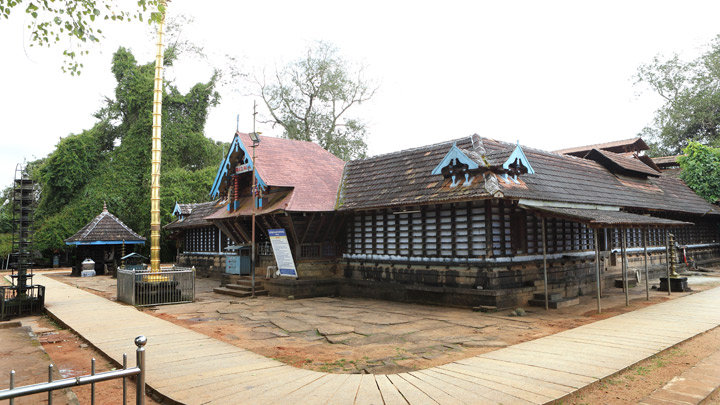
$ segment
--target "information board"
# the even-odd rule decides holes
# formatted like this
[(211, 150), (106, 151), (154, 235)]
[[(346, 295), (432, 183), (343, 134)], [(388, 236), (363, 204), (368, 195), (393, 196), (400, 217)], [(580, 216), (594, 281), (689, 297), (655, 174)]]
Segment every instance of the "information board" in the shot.
[(286, 233), (284, 229), (269, 229), (268, 232), (273, 249), (275, 258), (278, 266), (279, 272), (281, 276), (298, 277), (291, 250), (287, 238)]

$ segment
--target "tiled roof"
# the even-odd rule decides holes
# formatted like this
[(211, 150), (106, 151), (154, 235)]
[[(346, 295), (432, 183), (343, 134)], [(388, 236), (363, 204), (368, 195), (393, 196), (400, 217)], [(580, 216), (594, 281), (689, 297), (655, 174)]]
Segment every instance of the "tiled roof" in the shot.
[[(638, 178), (615, 175), (595, 161), (528, 148), (522, 148), (535, 171), (534, 175), (523, 175), (518, 178), (519, 184), (499, 180), (499, 187), (505, 198), (538, 200), (613, 206), (652, 210), (663, 210), (696, 214), (717, 213), (713, 206), (693, 192), (679, 179), (661, 175), (653, 178)], [(476, 175), (470, 186), (449, 187), (450, 181), (439, 175), (431, 175), (431, 171), (442, 159), (455, 141), (460, 149), (471, 149), (470, 137), (347, 163), (343, 179), (343, 186), (338, 203), (340, 209), (367, 209), (403, 205), (424, 204), (489, 197), (482, 176)], [(487, 155), (503, 151), (511, 151), (514, 145), (490, 139), (482, 138)]]
[[(348, 162), (344, 174), (338, 205), (340, 209), (358, 209), (374, 207), (418, 204), (443, 201), (463, 200), (490, 196), (485, 190), (483, 176), (479, 175), (472, 180), (473, 185), (469, 187), (450, 187), (451, 181), (439, 175), (431, 175), (432, 170), (444, 157), (454, 142), (449, 141), (437, 144), (378, 156), (366, 159)], [(459, 139), (457, 145), (460, 149), (472, 150), (470, 137)], [(507, 156), (513, 151), (508, 149)], [(497, 148), (492, 152), (500, 152)], [(488, 156), (492, 154), (488, 149)]]
[(592, 209), (559, 208), (551, 207), (531, 207), (524, 207), (525, 208), (545, 216), (569, 219), (578, 222), (585, 223), (591, 226), (605, 226), (609, 225), (618, 226), (683, 226), (692, 225), (692, 223), (661, 218), (618, 211), (612, 211)]
[(649, 148), (645, 142), (643, 141), (641, 137), (636, 137), (629, 139), (609, 142), (598, 144), (563, 149), (554, 151), (554, 153), (572, 155), (582, 157), (588, 152), (593, 149), (599, 149), (619, 153), (631, 151), (639, 151), (648, 150)]
[(626, 173), (657, 177), (660, 173), (638, 159), (633, 157), (597, 149), (592, 149), (584, 158), (594, 160), (606, 167), (609, 170), (614, 173)]
[[(271, 137), (261, 136), (260, 142), (255, 151), (256, 169), (261, 180), (270, 187), (292, 187), (292, 192), (285, 210), (290, 211), (303, 212), (334, 211), (339, 186), (345, 162), (336, 157), (313, 142), (302, 141)], [(249, 155), (250, 161), (252, 157), (252, 143), (248, 134), (238, 133), (236, 135)]]
[[(287, 211), (287, 208), (291, 201), (293, 195), (293, 191), (283, 191), (266, 194), (264, 199), (263, 206), (258, 208), (255, 212), (258, 215), (281, 211)], [(240, 216), (248, 216), (252, 215), (252, 197), (248, 196), (239, 199), (237, 208), (230, 212), (224, 204), (222, 209), (215, 209), (204, 218), (207, 220), (215, 220)]]
[(178, 203), (177, 206), (177, 210), (180, 215), (187, 215), (191, 213), (192, 211), (192, 207), (196, 204), (182, 204)]
[(178, 204), (182, 209), (187, 210), (187, 212), (184, 217), (178, 219), (164, 226), (165, 229), (170, 230), (186, 229), (199, 227), (212, 226), (212, 224), (203, 218), (214, 212), (219, 208), (225, 206), (217, 201), (212, 201), (211, 202), (184, 204)]
[(65, 239), (66, 244), (72, 245), (75, 244), (79, 245), (88, 244), (102, 244), (102, 242), (122, 242), (123, 240), (127, 243), (143, 243), (146, 239), (135, 232), (127, 226), (115, 216), (104, 209), (102, 213), (97, 216), (75, 234), (69, 238)]
[(651, 159), (656, 163), (654, 164), (658, 165), (661, 169), (663, 169), (674, 167), (678, 167), (679, 165), (676, 159), (683, 155), (676, 155), (674, 156), (655, 157)]

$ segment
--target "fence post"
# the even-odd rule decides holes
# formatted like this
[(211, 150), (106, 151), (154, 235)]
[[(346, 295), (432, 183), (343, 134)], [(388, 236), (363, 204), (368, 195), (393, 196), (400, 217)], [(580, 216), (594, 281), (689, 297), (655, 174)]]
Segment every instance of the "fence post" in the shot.
[[(91, 404), (94, 405), (95, 403), (95, 383), (91, 383)], [(91, 375), (94, 376), (95, 374), (95, 360), (94, 356), (91, 360)]]
[[(51, 363), (48, 367), (48, 382), (52, 382), (53, 380), (53, 366)], [(48, 392), (48, 405), (52, 405), (52, 396), (53, 392), (54, 391), (50, 390)]]
[(147, 338), (142, 335), (135, 338), (135, 343), (137, 347), (136, 354), (136, 366), (140, 369), (140, 373), (137, 375), (136, 382), (136, 405), (145, 405), (145, 372), (146, 374), (145, 365), (145, 346), (147, 342)]
[[(122, 404), (125, 405), (127, 404), (127, 395), (126, 397), (127, 388), (126, 381), (127, 383), (127, 378), (123, 377), (122, 382), (123, 380), (123, 397), (122, 395), (123, 400)], [(127, 369), (127, 354), (123, 352), (123, 370)]]
[[(15, 388), (14, 385), (15, 370), (11, 370), (10, 376), (9, 389), (11, 390)], [(14, 398), (12, 398), (8, 401), (10, 405), (14, 405)]]

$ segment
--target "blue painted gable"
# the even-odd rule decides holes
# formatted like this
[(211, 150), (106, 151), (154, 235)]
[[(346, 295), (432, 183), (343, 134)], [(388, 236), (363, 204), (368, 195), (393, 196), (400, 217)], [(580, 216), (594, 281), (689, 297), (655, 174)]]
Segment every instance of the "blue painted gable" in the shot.
[[(242, 151), (244, 156), (243, 159), (242, 164), (249, 164), (252, 170), (253, 163), (250, 157), (252, 156), (241, 141), (237, 133), (236, 133), (230, 145), (229, 149), (225, 158), (220, 165), (210, 192), (210, 196), (215, 199), (218, 198), (219, 189), (222, 183), (229, 174), (231, 167), (234, 162), (231, 161), (231, 156), (235, 153)], [(256, 177), (257, 183), (262, 189), (266, 189), (267, 187), (265, 183), (256, 171)]]
[(468, 170), (473, 170), (479, 168), (479, 165), (471, 159), (460, 149), (454, 143), (453, 145), (442, 161), (434, 168), (431, 174), (436, 175), (442, 174), (442, 169), (452, 164), (454, 159), (456, 165), (459, 163), (468, 165)]

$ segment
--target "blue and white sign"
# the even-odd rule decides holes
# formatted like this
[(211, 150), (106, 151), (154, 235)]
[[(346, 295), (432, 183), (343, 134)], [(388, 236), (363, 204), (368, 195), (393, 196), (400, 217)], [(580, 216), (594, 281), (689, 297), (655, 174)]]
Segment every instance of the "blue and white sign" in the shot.
[(277, 265), (281, 276), (298, 277), (291, 250), (288, 242), (286, 233), (284, 229), (269, 229), (268, 232), (273, 249)]

